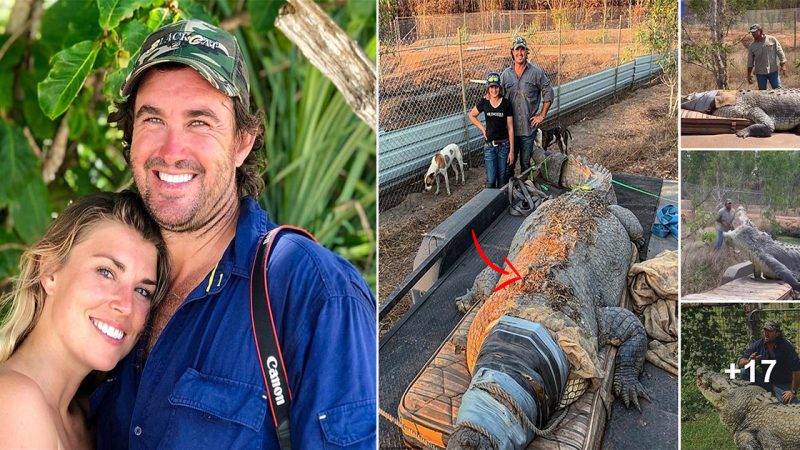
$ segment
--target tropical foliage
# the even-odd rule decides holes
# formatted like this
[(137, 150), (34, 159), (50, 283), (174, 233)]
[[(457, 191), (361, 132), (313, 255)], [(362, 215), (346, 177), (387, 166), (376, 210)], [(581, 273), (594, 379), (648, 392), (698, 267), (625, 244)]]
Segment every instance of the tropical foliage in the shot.
[[(115, 191), (132, 187), (132, 179), (121, 151), (121, 131), (107, 125), (109, 109), (145, 37), (159, 26), (186, 18), (200, 18), (233, 32), (243, 49), (251, 78), (252, 102), (265, 113), (265, 191), (259, 200), (275, 221), (303, 226), (315, 233), (322, 243), (355, 263), (375, 288), (375, 137), (370, 128), (356, 117), (331, 82), (324, 78), (298, 51), (296, 46), (271, 25), (284, 1), (177, 0), (16, 0), (15, 7), (28, 6), (30, 11), (21, 18), (12, 11), (6, 22), (0, 22), (0, 129), (0, 261), (0, 287), (8, 284), (24, 247), (37, 239), (49, 222), (72, 199), (96, 190)], [(329, 6), (328, 14), (375, 60), (375, 2), (360, 1)]]

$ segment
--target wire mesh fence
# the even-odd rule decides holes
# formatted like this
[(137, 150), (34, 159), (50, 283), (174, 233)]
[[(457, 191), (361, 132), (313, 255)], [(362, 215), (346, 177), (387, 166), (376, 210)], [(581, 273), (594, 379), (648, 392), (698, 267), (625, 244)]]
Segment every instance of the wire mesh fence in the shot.
[[(484, 80), (487, 73), (500, 71), (512, 64), (510, 42), (514, 35), (526, 36), (530, 49), (529, 61), (543, 69), (554, 87), (621, 64), (648, 53), (636, 40), (636, 31), (644, 15), (640, 8), (589, 8), (573, 11), (510, 11), (397, 18), (381, 25), (381, 36), (379, 100), (380, 108), (379, 158), (380, 164), (380, 207), (381, 212), (396, 205), (412, 192), (421, 192), (424, 168), (436, 151), (449, 143), (459, 144), (471, 166), (482, 165), (483, 146), (476, 137), (478, 131), (468, 120), (468, 113), (486, 92)], [(547, 120), (560, 122), (560, 108), (551, 108)], [(424, 138), (430, 143), (423, 148), (410, 148)]]

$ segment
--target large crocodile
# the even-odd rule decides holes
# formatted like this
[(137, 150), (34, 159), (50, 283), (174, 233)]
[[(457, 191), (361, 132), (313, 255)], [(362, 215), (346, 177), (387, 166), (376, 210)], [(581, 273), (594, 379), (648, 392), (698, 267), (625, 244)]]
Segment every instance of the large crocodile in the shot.
[(729, 242), (754, 264), (754, 274), (757, 278), (761, 275), (765, 278), (782, 280), (787, 283), (796, 291), (800, 291), (800, 283), (797, 276), (800, 271), (800, 248), (784, 244), (776, 241), (768, 234), (759, 230), (753, 226), (744, 224), (731, 231), (723, 233), (725, 241)]
[[(638, 408), (638, 397), (649, 398), (639, 379), (648, 343), (644, 328), (631, 311), (616, 306), (626, 286), (626, 278), (635, 249), (631, 242), (642, 238), (642, 227), (631, 212), (607, 201), (608, 191), (575, 191), (546, 202), (523, 222), (512, 241), (509, 256), (522, 278), (484, 299), (468, 333), (466, 356), (472, 380), (462, 399), (453, 434), (448, 439), (447, 448), (524, 449), (548, 422), (558, 407), (577, 399), (590, 383), (605, 377), (597, 356), (598, 348), (607, 344), (620, 346), (612, 388), (628, 406), (631, 402)], [(468, 296), (482, 297), (509, 276), (498, 279), (482, 272)]]
[[(749, 136), (760, 137), (770, 137), (774, 131), (799, 131), (796, 126), (800, 125), (800, 89), (776, 89), (769, 91), (762, 91), (740, 90), (735, 92), (735, 102), (714, 108), (706, 102), (703, 106), (711, 109), (711, 115), (722, 117), (741, 117), (753, 121), (752, 125), (736, 132), (737, 137), (745, 138)], [(721, 91), (711, 91), (692, 94), (688, 97), (698, 98), (711, 93), (719, 97)], [(698, 110), (692, 107), (689, 102), (683, 102), (681, 107)]]
[(774, 396), (759, 386), (749, 384), (743, 380), (731, 380), (729, 376), (714, 372), (706, 368), (699, 368), (696, 373), (696, 383), (701, 393), (719, 412), (721, 421), (734, 435), (735, 444), (742, 450), (769, 449), (791, 449), (800, 448), (800, 405), (786, 405), (777, 401)]

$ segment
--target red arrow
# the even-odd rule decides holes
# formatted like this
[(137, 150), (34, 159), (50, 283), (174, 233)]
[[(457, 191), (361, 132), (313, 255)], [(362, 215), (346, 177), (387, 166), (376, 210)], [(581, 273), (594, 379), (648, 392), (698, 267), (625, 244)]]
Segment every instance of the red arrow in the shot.
[[(474, 228), (472, 231), (472, 236), (477, 250), (482, 259), (495, 271), (500, 273), (507, 276), (510, 272), (505, 271), (500, 268), (490, 261), (483, 251), (479, 244)], [(496, 292), (502, 289), (508, 285), (516, 281), (521, 279), (521, 277), (517, 270), (505, 255), (503, 259), (516, 276), (507, 280), (495, 288), (493, 292)]]

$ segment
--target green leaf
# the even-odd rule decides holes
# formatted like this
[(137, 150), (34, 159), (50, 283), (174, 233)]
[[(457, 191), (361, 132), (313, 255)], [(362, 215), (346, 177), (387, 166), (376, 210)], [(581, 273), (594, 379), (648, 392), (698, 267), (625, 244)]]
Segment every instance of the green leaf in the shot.
[(37, 93), (37, 82), (35, 78), (27, 76), (22, 79), (25, 94), (23, 99), (22, 108), (24, 118), (34, 137), (41, 140), (46, 139), (52, 139), (55, 133), (55, 122), (45, 116), (39, 105)]
[(46, 79), (38, 85), (38, 91), (39, 103), (42, 109), (49, 118), (54, 119), (65, 112), (80, 90), (86, 78), (90, 72), (101, 47), (99, 42), (85, 41), (79, 43), (56, 54), (51, 61), (51, 69)]
[[(24, 50), (25, 39), (17, 38), (10, 46), (0, 60), (0, 69), (8, 70), (16, 66), (21, 60)], [(0, 47), (4, 47), (10, 36), (6, 34), (0, 35)]]
[(152, 0), (97, 0), (97, 4), (100, 12), (99, 17), (99, 24), (102, 29), (107, 30), (118, 27), (121, 21), (132, 16), (136, 10), (142, 7), (151, 5)]
[(147, 19), (146, 24), (149, 30), (153, 31), (161, 27), (167, 20), (170, 16), (170, 11), (165, 8), (154, 8), (149, 11)]
[(133, 62), (138, 55), (142, 45), (147, 36), (150, 34), (150, 29), (144, 24), (138, 21), (129, 21), (124, 24), (121, 29), (122, 44), (121, 48), (130, 54), (130, 61)]
[(50, 212), (47, 189), (41, 176), (35, 176), (31, 180), (25, 187), (19, 196), (12, 202), (11, 211), (15, 229), (21, 238), (28, 244), (32, 243), (41, 237), (50, 222)]
[(144, 41), (150, 32), (148, 26), (138, 21), (128, 21), (121, 28), (121, 40), (120, 47), (115, 49), (116, 53), (114, 68), (106, 73), (103, 87), (103, 91), (106, 98), (118, 100), (120, 89), (132, 67), (133, 63), (138, 56), (142, 45)]
[[(12, 246), (4, 245), (0, 251), (0, 281), (14, 275), (18, 272), (18, 265), (21, 257), (24, 250), (24, 246)], [(1, 241), (4, 243), (9, 242), (6, 240)]]
[(13, 107), (13, 90), (14, 72), (10, 71), (0, 71), (0, 109), (7, 109)]
[(101, 33), (101, 29), (98, 24), (98, 17), (99, 13), (96, 0), (59, 0), (51, 6), (46, 8), (42, 19), (41, 32), (41, 39), (52, 52), (68, 47), (85, 40), (97, 40)]
[(6, 205), (19, 194), (32, 178), (39, 177), (37, 161), (30, 148), (28, 143), (19, 127), (6, 122), (0, 122), (0, 165), (3, 169), (3, 174), (0, 178), (0, 205)]
[(250, 13), (252, 28), (259, 33), (264, 33), (274, 28), (274, 23), (280, 9), (286, 1), (284, 0), (278, 0), (265, 2), (262, 0), (247, 0), (247, 8)]
[(201, 4), (193, 2), (188, 2), (188, 6), (185, 2), (181, 4), (182, 7), (180, 13), (181, 18), (202, 20), (210, 24), (218, 25), (219, 20), (216, 17), (209, 13), (205, 6)]

